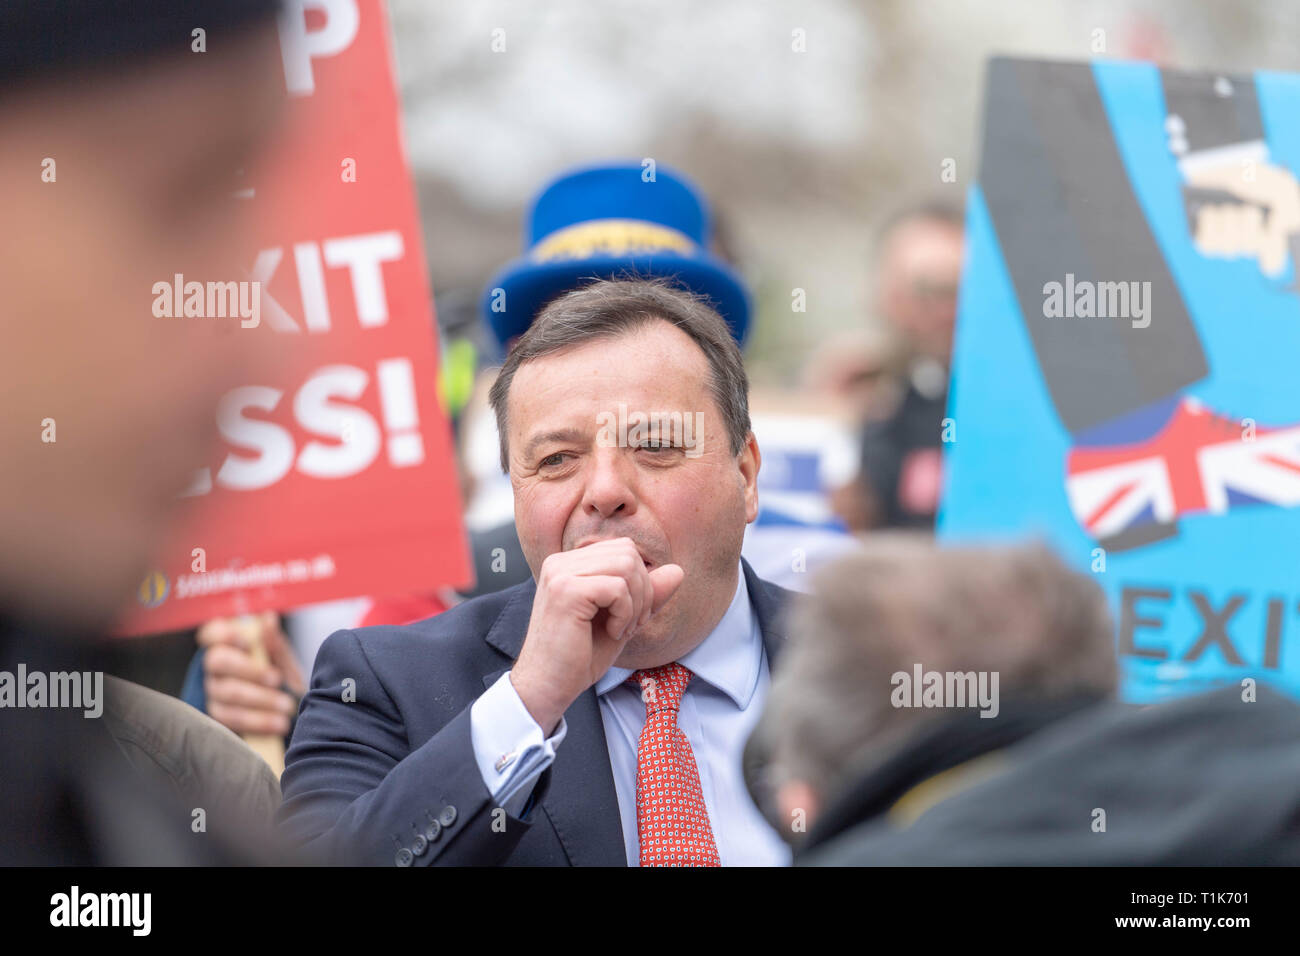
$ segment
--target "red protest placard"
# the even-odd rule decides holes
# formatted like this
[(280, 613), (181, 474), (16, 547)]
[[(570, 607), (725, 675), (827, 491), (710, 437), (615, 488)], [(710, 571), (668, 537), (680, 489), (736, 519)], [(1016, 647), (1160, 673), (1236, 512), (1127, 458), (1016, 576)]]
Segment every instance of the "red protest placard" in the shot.
[[(277, 370), (277, 380), (251, 382), (226, 394), (215, 412), (223, 443), (217, 458), (195, 475), (170, 545), (140, 588), (119, 629), (126, 634), (185, 628), (213, 617), (295, 606), (342, 597), (423, 592), (471, 581), (449, 423), (437, 400), (437, 339), (415, 198), (405, 153), (383, 0), (316, 0), (311, 4), (289, 3), (280, 25), (289, 117), (283, 152), (261, 181), (247, 183), (247, 201), (256, 203), (264, 235), (247, 277), (259, 285), (241, 303), (238, 333), (267, 336), (296, 356)], [(177, 315), (191, 290), (184, 276), (155, 286), (155, 309), (173, 304)]]

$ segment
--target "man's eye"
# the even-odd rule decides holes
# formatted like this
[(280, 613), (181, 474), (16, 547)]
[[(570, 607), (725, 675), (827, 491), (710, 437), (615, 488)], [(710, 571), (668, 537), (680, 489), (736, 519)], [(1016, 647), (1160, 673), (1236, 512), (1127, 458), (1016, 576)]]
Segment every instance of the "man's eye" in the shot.
[(641, 449), (655, 452), (671, 450), (674, 446), (671, 443), (654, 440), (647, 440), (637, 447)]
[(565, 453), (555, 453), (542, 459), (539, 463), (539, 467), (542, 467), (558, 465), (562, 463), (562, 459), (565, 457)]

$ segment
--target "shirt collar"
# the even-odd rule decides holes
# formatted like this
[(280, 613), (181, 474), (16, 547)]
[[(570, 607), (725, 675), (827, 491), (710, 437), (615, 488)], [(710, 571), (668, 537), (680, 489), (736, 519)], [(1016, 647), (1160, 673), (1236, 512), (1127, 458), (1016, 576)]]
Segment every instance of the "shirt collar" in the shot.
[[(743, 567), (739, 571), (737, 589), (730, 605), (716, 627), (701, 644), (680, 659), (679, 663), (691, 670), (695, 676), (723, 692), (741, 709), (746, 709), (757, 687), (762, 657), (762, 640), (749, 598)], [(624, 683), (633, 670), (612, 666), (595, 685), (596, 695), (601, 696)]]

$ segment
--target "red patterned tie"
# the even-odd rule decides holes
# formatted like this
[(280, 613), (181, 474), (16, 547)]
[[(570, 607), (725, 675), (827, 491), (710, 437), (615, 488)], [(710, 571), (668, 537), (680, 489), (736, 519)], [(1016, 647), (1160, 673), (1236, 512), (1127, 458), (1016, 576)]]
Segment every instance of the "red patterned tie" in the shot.
[(694, 674), (676, 662), (632, 674), (626, 682), (640, 686), (646, 707), (646, 721), (638, 740), (636, 804), (641, 866), (720, 866), (719, 856), (705, 806), (697, 766), (687, 737), (676, 723), (682, 695)]

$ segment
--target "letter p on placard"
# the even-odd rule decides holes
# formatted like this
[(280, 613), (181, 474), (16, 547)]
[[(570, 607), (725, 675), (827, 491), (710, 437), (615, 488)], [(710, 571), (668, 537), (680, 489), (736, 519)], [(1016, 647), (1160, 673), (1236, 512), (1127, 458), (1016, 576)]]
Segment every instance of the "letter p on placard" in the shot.
[[(356, 0), (284, 0), (279, 20), (279, 36), (287, 90), (291, 96), (308, 96), (315, 92), (312, 59), (335, 56), (347, 49), (356, 37), (359, 24), (359, 13)], [(308, 30), (308, 9), (324, 16), (324, 24)]]

